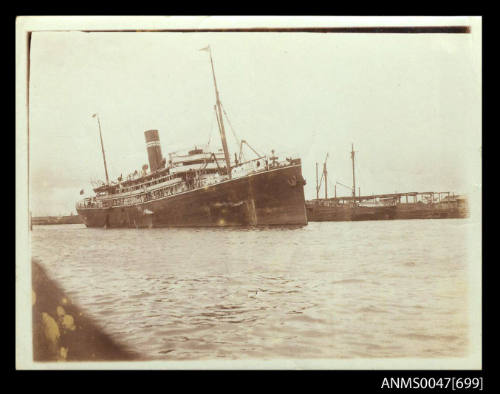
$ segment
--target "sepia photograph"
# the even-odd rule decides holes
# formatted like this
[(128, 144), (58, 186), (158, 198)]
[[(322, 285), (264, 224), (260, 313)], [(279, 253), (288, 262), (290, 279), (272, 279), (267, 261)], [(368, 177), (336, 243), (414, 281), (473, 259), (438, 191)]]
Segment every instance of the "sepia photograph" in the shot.
[(16, 369), (376, 369), (480, 370), (482, 366), (482, 234), (482, 17), (416, 17), (46, 16), (21, 16), (16, 20)]

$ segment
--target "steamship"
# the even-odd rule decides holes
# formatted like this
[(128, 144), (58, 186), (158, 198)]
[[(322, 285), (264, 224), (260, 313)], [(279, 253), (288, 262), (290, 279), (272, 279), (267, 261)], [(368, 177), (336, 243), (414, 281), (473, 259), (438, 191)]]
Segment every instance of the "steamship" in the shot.
[(226, 140), (222, 111), (210, 47), (206, 47), (209, 53), (216, 97), (215, 111), (223, 148), (215, 152), (196, 146), (192, 149), (170, 153), (168, 160), (162, 155), (158, 130), (146, 130), (145, 136), (149, 165), (144, 165), (140, 173), (136, 172), (124, 178), (120, 176), (116, 181), (109, 181), (99, 116), (94, 114), (98, 121), (106, 180), (93, 189), (95, 194), (76, 203), (76, 208), (86, 227), (117, 228), (121, 227), (138, 228), (167, 227), (241, 226), (306, 225), (307, 221), (304, 194), (304, 183), (300, 158), (288, 158), (281, 160), (272, 152), (272, 156), (256, 154), (256, 158), (245, 161), (242, 151), (244, 142), (256, 153), (245, 140), (241, 140), (239, 156), (231, 160)]

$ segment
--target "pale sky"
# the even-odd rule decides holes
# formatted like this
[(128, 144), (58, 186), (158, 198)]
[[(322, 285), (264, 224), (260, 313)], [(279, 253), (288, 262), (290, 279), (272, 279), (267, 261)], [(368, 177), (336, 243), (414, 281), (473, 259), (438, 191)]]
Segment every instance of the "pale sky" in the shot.
[[(163, 153), (207, 143), (211, 135), (212, 145), (218, 150), (220, 142), (213, 109), (215, 99), (208, 54), (197, 49), (211, 45), (221, 99), (238, 137), (245, 139), (262, 154), (274, 149), (279, 157), (294, 155), (302, 159), (306, 198), (315, 198), (315, 162), (322, 162), (328, 152), (329, 196), (333, 196), (335, 180), (351, 186), (352, 178), (350, 155), (351, 142), (357, 151), (356, 178), (362, 194), (420, 191), (452, 191), (466, 194), (479, 181), (477, 169), (471, 167), (480, 155), (481, 139), (481, 56), (470, 34), (333, 34), (289, 33), (113, 33), (44, 32), (33, 33), (31, 45), (30, 92), (30, 147), (31, 207), (34, 216), (68, 214), (73, 211), (81, 189), (91, 193), (90, 179), (105, 179), (97, 123), (92, 114), (99, 112), (110, 179), (130, 173), (148, 163), (144, 137), (145, 129), (158, 129)], [(227, 122), (226, 131), (232, 157), (238, 149)], [(338, 187), (338, 194), (349, 195), (349, 190)]]

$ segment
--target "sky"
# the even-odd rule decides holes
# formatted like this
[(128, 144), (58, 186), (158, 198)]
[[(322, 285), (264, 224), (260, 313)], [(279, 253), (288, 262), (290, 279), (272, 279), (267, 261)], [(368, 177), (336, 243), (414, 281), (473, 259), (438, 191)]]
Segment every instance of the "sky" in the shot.
[[(476, 163), (481, 152), (481, 58), (470, 34), (340, 34), (280, 33), (168, 33), (134, 32), (121, 33), (35, 32), (31, 39), (29, 101), (30, 187), (31, 209), (34, 216), (73, 214), (82, 188), (88, 196), (92, 193), (91, 179), (105, 179), (97, 121), (91, 115), (99, 113), (110, 179), (130, 173), (148, 163), (144, 135), (145, 130), (158, 129), (163, 154), (211, 142), (215, 150), (221, 147), (214, 112), (215, 96), (208, 54), (198, 49), (211, 45), (221, 100), (238, 138), (247, 140), (259, 153), (269, 154), (273, 148), (280, 158), (301, 157), (306, 199), (315, 198), (315, 162), (322, 164), (327, 153), (329, 197), (333, 195), (335, 181), (352, 185), (351, 143), (356, 151), (356, 183), (362, 194), (420, 191), (450, 191), (467, 194), (481, 181)], [(239, 150), (227, 122), (226, 131), (231, 156)], [(350, 189), (338, 186), (337, 195), (349, 195)]]

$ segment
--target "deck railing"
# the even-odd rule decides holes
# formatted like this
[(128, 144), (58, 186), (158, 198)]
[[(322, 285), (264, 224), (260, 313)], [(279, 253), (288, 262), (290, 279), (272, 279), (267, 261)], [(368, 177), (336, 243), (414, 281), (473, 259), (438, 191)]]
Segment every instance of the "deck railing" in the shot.
[[(106, 196), (102, 198), (90, 197), (77, 202), (76, 206), (78, 209), (93, 208), (105, 208), (129, 206), (173, 196), (183, 192), (198, 189), (220, 183), (228, 180), (227, 176), (219, 176), (221, 177), (199, 178), (188, 178), (183, 182), (163, 186), (155, 184), (145, 187), (146, 183), (141, 184), (142, 188), (140, 193), (128, 195), (124, 193)], [(271, 170), (300, 163), (300, 159), (289, 159), (286, 161), (272, 161), (270, 164), (265, 158), (267, 157), (263, 156), (256, 159), (250, 160), (239, 164), (233, 168), (243, 167), (245, 172), (240, 175), (243, 177), (258, 172)]]

